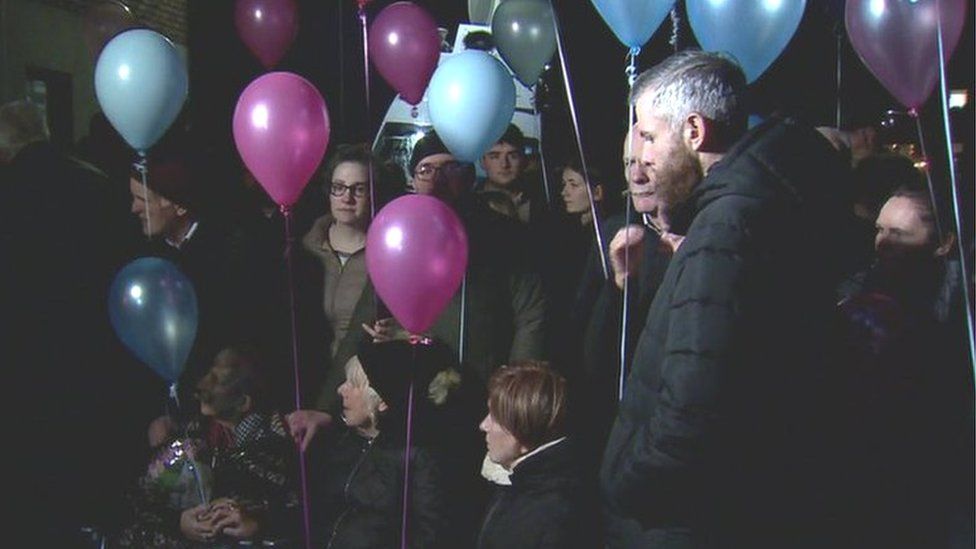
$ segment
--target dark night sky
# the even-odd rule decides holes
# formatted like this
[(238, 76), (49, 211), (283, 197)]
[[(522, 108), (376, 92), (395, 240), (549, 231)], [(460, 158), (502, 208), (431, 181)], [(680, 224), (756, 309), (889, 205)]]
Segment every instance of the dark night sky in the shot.
[[(299, 0), (301, 28), (297, 40), (278, 68), (303, 75), (319, 87), (328, 105), (333, 123), (331, 144), (372, 139), (394, 93), (374, 70), (371, 75), (372, 108), (368, 120), (364, 101), (361, 34), (354, 0)], [(619, 147), (626, 125), (626, 84), (623, 70), (626, 51), (587, 0), (560, 0), (554, 3), (561, 21), (561, 30), (588, 162), (610, 173), (619, 163)], [(247, 84), (263, 71), (238, 39), (233, 26), (233, 0), (189, 0), (189, 40), (191, 88), (190, 118), (196, 139), (231, 158), (235, 157), (229, 122), (238, 96)], [(834, 0), (810, 0), (796, 35), (772, 67), (751, 86), (753, 112), (767, 114), (778, 109), (818, 125), (834, 125), (836, 107), (837, 18), (828, 6), (840, 4)], [(899, 106), (864, 67), (842, 33), (842, 105), (844, 126), (877, 125), (884, 110)], [(545, 123), (547, 157), (553, 164), (575, 152), (560, 72), (551, 69), (544, 77), (551, 93)], [(969, 2), (966, 27), (950, 66), (950, 81), (957, 87), (973, 88), (973, 0)], [(467, 0), (418, 0), (453, 37), (458, 22), (467, 20)], [(638, 57), (639, 68), (648, 68), (670, 52), (671, 23), (667, 18)], [(684, 17), (683, 0), (679, 0), (681, 47), (697, 45)], [(973, 127), (971, 105), (958, 129), (971, 152)], [(923, 118), (938, 122), (941, 111), (934, 99), (922, 110)], [(370, 19), (392, 0), (375, 0), (368, 5)], [(930, 149), (937, 149), (939, 136), (934, 130)]]

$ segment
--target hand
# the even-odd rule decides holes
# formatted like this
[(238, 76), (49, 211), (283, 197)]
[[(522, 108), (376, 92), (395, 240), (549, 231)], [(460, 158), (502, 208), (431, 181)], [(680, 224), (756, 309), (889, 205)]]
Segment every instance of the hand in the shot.
[(667, 232), (663, 232), (660, 238), (661, 246), (668, 255), (673, 255), (678, 249), (682, 243), (685, 237), (677, 234)]
[(320, 430), (324, 430), (331, 426), (333, 422), (332, 416), (327, 413), (315, 410), (298, 410), (286, 416), (286, 420), (291, 435), (297, 444), (299, 444), (302, 452), (306, 450), (310, 442)]
[(208, 519), (208, 507), (204, 505), (198, 505), (198, 506), (187, 509), (182, 512), (180, 518), (180, 529), (184, 536), (192, 541), (205, 542), (213, 540), (216, 534), (217, 530), (213, 528), (211, 523)]
[(372, 327), (366, 324), (362, 324), (363, 329), (372, 337), (374, 343), (386, 342), (398, 339), (407, 340), (410, 334), (405, 330), (392, 318), (385, 318), (375, 321)]
[(147, 435), (150, 448), (156, 448), (169, 440), (177, 432), (177, 426), (173, 419), (169, 416), (160, 416), (150, 422), (147, 431)]
[(210, 507), (212, 515), (211, 521), (214, 531), (237, 539), (244, 539), (251, 538), (258, 533), (260, 526), (257, 520), (252, 516), (241, 510), (236, 501), (224, 498), (215, 502)]
[(643, 255), (644, 237), (644, 229), (637, 225), (629, 225), (620, 229), (612, 239), (609, 246), (610, 263), (614, 274), (614, 281), (618, 288), (623, 289), (625, 280), (636, 275), (640, 267), (640, 262)]

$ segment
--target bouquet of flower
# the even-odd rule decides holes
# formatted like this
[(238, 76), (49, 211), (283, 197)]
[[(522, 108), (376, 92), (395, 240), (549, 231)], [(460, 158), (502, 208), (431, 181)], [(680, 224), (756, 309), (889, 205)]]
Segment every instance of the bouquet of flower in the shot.
[(165, 498), (173, 509), (184, 509), (209, 502), (212, 490), (212, 469), (202, 458), (207, 453), (204, 443), (196, 438), (177, 439), (160, 449), (149, 464), (144, 481), (146, 488)]

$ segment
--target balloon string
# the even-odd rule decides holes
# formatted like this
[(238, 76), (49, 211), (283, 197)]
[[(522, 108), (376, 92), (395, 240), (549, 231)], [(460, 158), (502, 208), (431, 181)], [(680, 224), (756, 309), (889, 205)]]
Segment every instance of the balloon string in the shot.
[(458, 365), (462, 364), (464, 360), (464, 348), (466, 324), (466, 290), (467, 274), (466, 271), (462, 279), (460, 302), (459, 325), (458, 348)]
[(170, 384), (169, 389), (169, 397), (175, 402), (177, 410), (177, 414), (181, 413), (180, 407), (181, 407), (179, 399), (178, 390), (178, 383), (179, 382), (175, 381)]
[(145, 207), (146, 225), (147, 240), (151, 239), (152, 235), (152, 228), (149, 204), (149, 193), (147, 177), (148, 168), (147, 165), (147, 158), (145, 152), (139, 151), (139, 158), (135, 164), (136, 170), (140, 173)]
[(202, 505), (209, 505), (209, 499), (206, 495), (202, 479), (199, 472), (199, 468), (194, 460), (187, 455), (187, 462), (196, 482), (198, 490), (198, 495)]
[(628, 89), (632, 88), (637, 76), (636, 59), (640, 52), (641, 51), (639, 47), (632, 47), (628, 52), (626, 57), (627, 65), (625, 68), (625, 73), (628, 85)]
[[(543, 128), (541, 112), (537, 105), (533, 105), (534, 112), (538, 133), (538, 149), (540, 161), (543, 187), (547, 204), (551, 211), (553, 208), (550, 186), (548, 178), (547, 169), (544, 152), (543, 141)], [(538, 91), (538, 83), (535, 90)]]
[(947, 71), (942, 22), (942, 12), (939, 0), (936, 0), (940, 80), (940, 87), (943, 121), (948, 157), (950, 184), (952, 195), (952, 207), (956, 233), (956, 241), (962, 275), (963, 296), (967, 323), (967, 338), (969, 345), (971, 365), (976, 376), (976, 341), (974, 341), (974, 321), (973, 314), (970, 275), (968, 271), (965, 250), (962, 240), (962, 224), (960, 214), (961, 204), (957, 184), (949, 114), (949, 107), (947, 101), (949, 94), (947, 82)]
[(339, 94), (339, 107), (340, 127), (346, 129), (345, 107), (346, 103), (345, 98), (345, 86), (346, 82), (345, 75), (346, 74), (345, 67), (344, 28), (343, 6), (344, 2), (339, 1), (337, 7), (337, 26), (336, 31), (338, 35), (339, 73), (340, 77)]
[(410, 381), (407, 404), (406, 425), (406, 435), (404, 455), (404, 467), (402, 501), (401, 534), (401, 549), (408, 549), (408, 518), (410, 475), (410, 456), (412, 444), (412, 422), (414, 403), (414, 388), (415, 374), (417, 366), (417, 351), (416, 345), (420, 343), (420, 340), (412, 340), (412, 360), (410, 374)]
[(583, 147), (576, 108), (562, 41), (560, 31), (558, 17), (554, 8), (553, 13), (553, 22), (558, 51), (567, 99), (573, 124), (573, 129), (585, 181), (592, 219), (596, 242), (598, 247), (604, 279), (609, 279), (609, 269), (606, 254), (603, 245), (603, 239), (600, 228), (601, 223), (593, 196), (593, 191), (590, 184), (590, 178)]
[(933, 209), (935, 219), (937, 234), (940, 241), (942, 240), (944, 234), (938, 210), (938, 206), (929, 164), (929, 156), (927, 152), (920, 119), (920, 115), (916, 109), (912, 108), (908, 112), (915, 122), (919, 146), (924, 164), (924, 171), (926, 178), (930, 201)]
[(368, 34), (367, 15), (365, 7), (365, 3), (360, 3), (358, 13), (362, 29), (363, 45), (364, 76), (365, 92), (365, 103), (367, 114), (367, 128), (370, 124), (371, 106), (370, 101), (369, 55), (368, 48)]
[(678, 13), (677, 3), (670, 11), (670, 18), (672, 27), (669, 42), (675, 52), (679, 50), (680, 43), (679, 40), (680, 17)]
[[(290, 207), (282, 205), (280, 210), (284, 218), (284, 222), (286, 246), (286, 263), (287, 269), (290, 319), (291, 323), (292, 354), (294, 378), (294, 388), (295, 410), (302, 410), (301, 388), (298, 355), (297, 333), (295, 307), (294, 274), (292, 256), (292, 245), (293, 241), (292, 228), (292, 213)], [(305, 545), (306, 549), (311, 549), (312, 545), (311, 537), (309, 496), (307, 476), (307, 469), (304, 451), (299, 451), (299, 469), (302, 499), (303, 522)]]
[[(630, 282), (630, 276), (624, 277), (623, 299), (621, 317), (621, 327), (619, 353), (618, 394), (618, 401), (622, 401), (624, 392), (626, 369), (626, 357), (628, 326)], [(627, 192), (625, 210), (625, 227), (629, 227), (631, 223), (631, 206), (632, 198)], [(629, 274), (629, 253), (624, 253), (624, 259), (625, 271)], [(629, 166), (627, 168), (629, 172)]]
[[(624, 253), (624, 270), (629, 275), (624, 278), (623, 299), (621, 314), (621, 324), (619, 355), (618, 390), (618, 401), (622, 401), (625, 387), (626, 369), (626, 358), (630, 296), (630, 284), (629, 253)], [(639, 153), (636, 158), (632, 158), (635, 135), (635, 108), (628, 100), (628, 113), (627, 154), (625, 160), (625, 179), (629, 179), (630, 163), (634, 161), (640, 169), (641, 161)], [(636, 69), (635, 64), (636, 56), (639, 52), (639, 48), (632, 48), (630, 54), (630, 64), (628, 68), (628, 82), (631, 89), (635, 80)], [(629, 227), (631, 223), (632, 197), (628, 190), (625, 203), (625, 227)]]
[(836, 39), (837, 43), (836, 48), (836, 106), (835, 125), (839, 130), (842, 126), (842, 78), (843, 44), (843, 33), (838, 31)]

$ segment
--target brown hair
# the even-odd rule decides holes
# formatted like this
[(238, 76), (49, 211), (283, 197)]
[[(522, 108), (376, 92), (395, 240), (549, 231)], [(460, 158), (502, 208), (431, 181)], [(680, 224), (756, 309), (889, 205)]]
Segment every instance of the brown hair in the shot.
[(488, 385), (488, 403), (491, 416), (523, 445), (531, 450), (565, 434), (567, 402), (566, 379), (550, 368), (546, 361), (515, 361), (511, 365), (499, 369), (492, 375)]
[(331, 187), (333, 173), (340, 164), (348, 162), (358, 164), (373, 171), (374, 196), (376, 201), (375, 210), (378, 211), (387, 203), (398, 196), (404, 193), (405, 183), (402, 173), (395, 165), (374, 155), (369, 145), (365, 143), (356, 144), (342, 144), (337, 147), (335, 153), (330, 157), (321, 173), (322, 190), (327, 196)]

